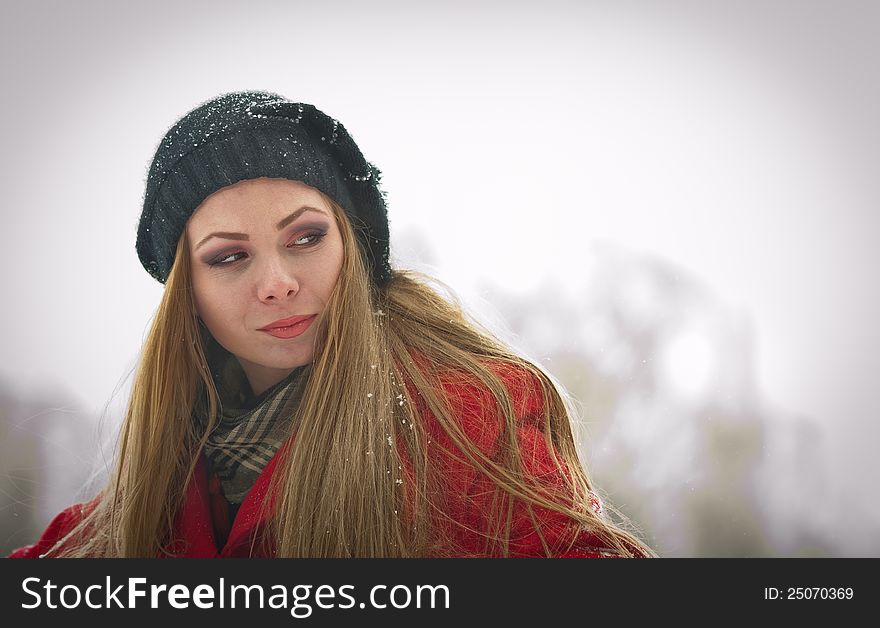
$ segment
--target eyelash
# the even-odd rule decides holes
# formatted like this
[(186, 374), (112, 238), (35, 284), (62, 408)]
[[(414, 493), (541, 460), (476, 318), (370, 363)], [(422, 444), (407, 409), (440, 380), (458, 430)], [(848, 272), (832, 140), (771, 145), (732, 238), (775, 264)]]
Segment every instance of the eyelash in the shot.
[[(295, 242), (304, 238), (313, 238), (315, 239), (307, 244), (293, 246), (293, 248), (309, 248), (315, 246), (320, 243), (322, 239), (326, 236), (326, 232), (309, 232), (311, 233), (306, 233), (293, 240)], [(207, 264), (211, 267), (223, 267), (232, 265), (239, 260), (234, 260), (230, 262), (224, 262), (221, 260), (225, 260), (236, 255), (241, 255), (246, 254), (242, 251), (236, 251), (224, 255)]]

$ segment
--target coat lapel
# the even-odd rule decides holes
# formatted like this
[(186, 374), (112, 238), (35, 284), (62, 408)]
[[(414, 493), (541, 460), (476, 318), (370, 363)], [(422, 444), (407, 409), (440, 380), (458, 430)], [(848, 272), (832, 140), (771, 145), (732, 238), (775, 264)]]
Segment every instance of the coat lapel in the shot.
[(262, 529), (270, 515), (274, 505), (266, 501), (274, 471), (279, 459), (288, 446), (289, 439), (278, 450), (265, 466), (242, 503), (234, 520), (226, 545), (220, 552), (221, 557), (258, 555), (263, 556), (273, 553), (259, 545)]
[(175, 556), (182, 557), (198, 558), (219, 557), (214, 538), (207, 482), (207, 474), (204, 456), (200, 455), (192, 478), (188, 486), (182, 511), (179, 516), (176, 531), (177, 540), (171, 545)]

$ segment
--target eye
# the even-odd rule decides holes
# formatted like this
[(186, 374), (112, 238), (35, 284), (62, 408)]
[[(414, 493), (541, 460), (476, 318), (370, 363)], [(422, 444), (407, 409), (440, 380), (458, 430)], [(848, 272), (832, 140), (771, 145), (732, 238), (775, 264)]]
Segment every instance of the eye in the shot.
[(316, 245), (321, 241), (326, 234), (325, 232), (315, 231), (301, 235), (295, 239), (293, 241), (292, 247), (297, 248), (302, 248)]
[[(303, 248), (307, 248), (315, 246), (326, 236), (326, 232), (322, 231), (312, 231), (303, 234), (293, 240), (288, 246), (289, 249)], [(237, 261), (248, 254), (242, 251), (233, 251), (216, 258), (208, 263), (209, 266), (218, 268), (235, 265)]]
[[(237, 257), (235, 256), (245, 255), (245, 253), (240, 251), (229, 253), (208, 262), (208, 266), (215, 267), (228, 266), (238, 259), (231, 259)], [(225, 261), (227, 260), (233, 260), (231, 261)]]

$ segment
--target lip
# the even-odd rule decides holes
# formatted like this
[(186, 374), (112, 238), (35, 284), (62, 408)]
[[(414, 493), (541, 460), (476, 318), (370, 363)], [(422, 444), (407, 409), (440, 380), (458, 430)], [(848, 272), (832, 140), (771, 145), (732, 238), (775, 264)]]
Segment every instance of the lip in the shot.
[[(263, 331), (275, 337), (285, 339), (297, 337), (307, 330), (315, 319), (317, 314), (309, 316), (301, 316), (293, 317), (272, 323), (271, 325), (261, 329), (258, 331)], [(286, 325), (280, 325), (286, 322)]]
[(261, 331), (268, 331), (274, 329), (291, 326), (316, 316), (314, 313), (313, 315), (295, 316), (284, 319), (281, 319), (267, 325), (258, 329)]

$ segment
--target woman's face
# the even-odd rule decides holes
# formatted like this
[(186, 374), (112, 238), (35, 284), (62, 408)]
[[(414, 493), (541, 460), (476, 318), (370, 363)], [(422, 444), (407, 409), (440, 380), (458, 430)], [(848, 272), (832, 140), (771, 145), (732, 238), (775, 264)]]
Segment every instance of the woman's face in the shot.
[[(303, 183), (285, 179), (261, 178), (237, 182), (212, 194), (197, 208), (186, 227), (189, 240), (193, 290), (197, 312), (215, 339), (239, 360), (256, 395), (282, 380), (295, 368), (312, 362), (318, 317), (322, 315), (338, 277), (343, 261), (343, 243), (332, 210), (318, 191)], [(312, 317), (290, 327), (291, 317)], [(286, 328), (269, 331), (265, 329), (287, 324)]]

